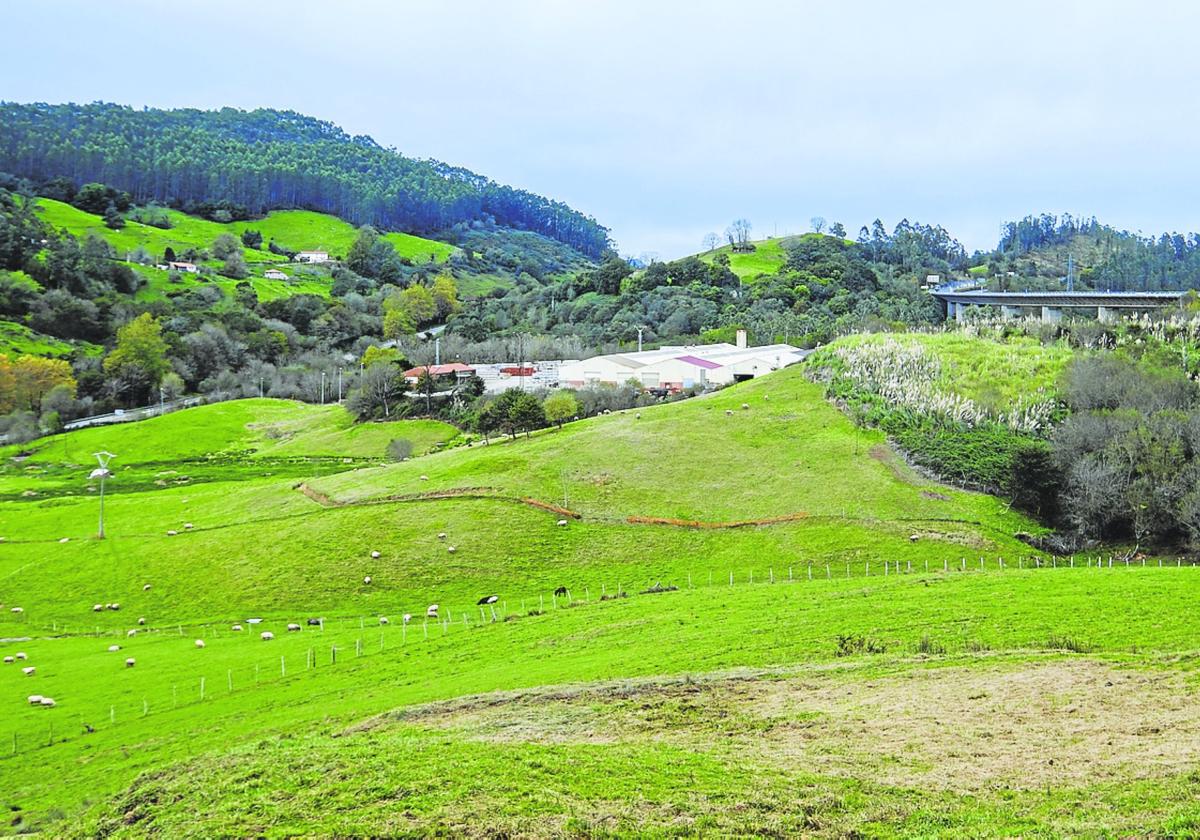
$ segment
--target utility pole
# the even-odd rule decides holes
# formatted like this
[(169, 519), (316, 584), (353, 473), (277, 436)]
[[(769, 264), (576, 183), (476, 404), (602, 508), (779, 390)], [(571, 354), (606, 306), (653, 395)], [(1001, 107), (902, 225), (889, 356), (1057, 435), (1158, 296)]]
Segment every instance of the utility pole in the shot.
[(160, 396), (160, 416), (165, 412), (165, 408), (164, 389), (160, 384), (159, 388)]
[(638, 339), (638, 353), (642, 352), (643, 348), (643, 335), (644, 327), (637, 327)]
[(320, 403), (323, 406), (325, 403), (325, 387), (326, 373), (323, 371), (321, 371), (321, 380)]
[(340, 404), (342, 401), (343, 390), (342, 386), (342, 382), (343, 368), (339, 366), (338, 371), (338, 403)]
[(264, 377), (260, 376), (260, 398), (264, 398)]
[(105, 539), (104, 516), (104, 497), (105, 479), (112, 475), (107, 465), (115, 455), (106, 451), (102, 451), (94, 454), (100, 466), (91, 472), (89, 477), (92, 481), (98, 478), (100, 482), (100, 497), (98, 538)]

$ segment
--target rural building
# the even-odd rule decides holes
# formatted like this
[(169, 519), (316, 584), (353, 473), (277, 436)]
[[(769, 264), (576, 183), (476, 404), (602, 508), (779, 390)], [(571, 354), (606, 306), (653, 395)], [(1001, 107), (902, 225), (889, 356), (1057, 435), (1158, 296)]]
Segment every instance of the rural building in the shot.
[(330, 258), (328, 253), (324, 251), (300, 251), (295, 258), (296, 262), (313, 263), (324, 263), (329, 262)]
[(427, 371), (435, 380), (442, 377), (454, 377), (455, 381), (460, 381), (468, 378), (475, 373), (475, 369), (468, 365), (457, 362), (445, 364), (420, 366), (404, 371), (404, 377), (410, 384), (415, 385), (419, 380), (422, 374)]
[(198, 273), (198, 267), (196, 264), (189, 262), (174, 261), (167, 264), (169, 269), (170, 270), (189, 273)]
[(279, 280), (285, 280), (289, 279), (289, 275), (277, 269), (269, 269), (264, 272), (264, 276), (266, 279)]
[(597, 384), (620, 385), (633, 381), (645, 388), (658, 388), (675, 391), (696, 387), (704, 388), (721, 386), (757, 377), (802, 360), (807, 352), (783, 343), (748, 348), (744, 331), (739, 331), (737, 344), (722, 343), (707, 345), (668, 346), (648, 351), (611, 354), (578, 361), (563, 362), (559, 368), (559, 384), (563, 387), (578, 388)]

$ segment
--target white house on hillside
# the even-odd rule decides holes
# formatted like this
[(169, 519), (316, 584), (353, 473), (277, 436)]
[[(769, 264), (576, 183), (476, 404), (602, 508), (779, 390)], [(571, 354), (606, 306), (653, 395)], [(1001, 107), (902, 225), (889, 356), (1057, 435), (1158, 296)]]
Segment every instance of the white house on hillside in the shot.
[(323, 263), (328, 262), (330, 258), (328, 252), (322, 251), (300, 251), (295, 258), (296, 262), (315, 263)]

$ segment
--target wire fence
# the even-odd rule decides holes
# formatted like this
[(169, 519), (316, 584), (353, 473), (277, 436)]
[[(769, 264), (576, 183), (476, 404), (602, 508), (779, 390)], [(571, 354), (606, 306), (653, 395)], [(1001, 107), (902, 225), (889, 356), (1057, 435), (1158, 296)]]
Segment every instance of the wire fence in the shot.
[[(778, 567), (708, 569), (686, 573), (683, 579), (630, 591), (622, 581), (558, 593), (537, 592), (523, 597), (437, 610), (437, 616), (390, 617), (345, 615), (322, 618), (282, 634), (334, 638), (331, 642), (314, 642), (275, 657), (274, 652), (264, 657), (257, 634), (287, 625), (286, 619), (262, 619), (262, 623), (215, 621), (124, 630), (51, 621), (43, 626), (20, 614), (30, 629), (62, 635), (117, 639), (175, 636), (203, 641), (239, 637), (256, 646), (255, 661), (218, 672), (195, 673), (188, 681), (172, 682), (169, 696), (162, 684), (138, 699), (89, 706), (84, 712), (65, 704), (48, 708), (44, 726), (27, 721), (9, 728), (8, 737), (0, 742), (0, 761), (10, 760), (135, 720), (210, 703), (215, 699), (311, 676), (311, 672), (347, 667), (361, 661), (404, 651), (414, 644), (453, 642), (467, 630), (479, 630), (520, 618), (552, 615), (559, 610), (628, 598), (633, 595), (700, 589), (797, 584), (815, 581), (858, 580), (929, 574), (952, 574), (1069, 569), (1104, 571), (1125, 568), (1194, 568), (1198, 564), (1175, 557), (1173, 562), (1137, 555), (962, 558), (957, 561), (874, 561), (806, 562)], [(318, 690), (304, 695), (309, 699), (323, 696)], [(38, 683), (30, 680), (31, 698)], [(232, 630), (234, 622), (244, 629)]]

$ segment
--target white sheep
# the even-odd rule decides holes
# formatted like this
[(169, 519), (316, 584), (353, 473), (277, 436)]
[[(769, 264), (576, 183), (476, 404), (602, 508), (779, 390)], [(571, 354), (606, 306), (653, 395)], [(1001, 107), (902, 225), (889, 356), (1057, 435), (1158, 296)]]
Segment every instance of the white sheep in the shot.
[(108, 647), (108, 652), (117, 652), (121, 650), (121, 646), (114, 644)]
[(94, 612), (102, 612), (104, 609), (104, 605), (99, 604), (95, 604), (92, 608)]
[(454, 546), (448, 546), (447, 552), (452, 554), (456, 552), (456, 547)]
[(444, 540), (447, 538), (447, 534), (445, 532), (441, 532), (436, 536), (440, 540)]
[(428, 606), (426, 616), (428, 618), (438, 618), (439, 604), (432, 604)]
[(246, 620), (246, 623), (253, 625), (256, 625), (262, 622), (262, 618), (250, 618)]
[(750, 406), (748, 403), (743, 403), (741, 406), (742, 410), (749, 410)]
[(635, 419), (640, 420), (641, 418), (641, 414), (640, 412), (635, 414)]
[(766, 401), (769, 401), (770, 397), (769, 398), (769, 394), (764, 394), (763, 398), (765, 402)]
[(372, 579), (370, 575), (368, 575), (364, 577), (363, 582), (365, 585), (369, 585), (372, 583)]
[(24, 612), (23, 607), (12, 607), (10, 610), (11, 613), (19, 614)]
[(27, 700), (30, 705), (39, 705), (43, 699), (43, 695), (35, 695), (37, 694), (28, 696)]
[(120, 604), (116, 602), (108, 605), (108, 609), (114, 611), (118, 611), (120, 608)]
[(231, 628), (232, 631), (237, 632), (242, 632), (243, 628), (241, 624), (234, 624)]
[(389, 622), (388, 618), (384, 616), (380, 616), (379, 621), (380, 625), (387, 625), (390, 623)]
[(143, 585), (143, 591), (150, 591), (152, 585), (148, 583)]
[(190, 523), (185, 523), (183, 527), (184, 527), (185, 530), (190, 530), (194, 528), (193, 524), (189, 522)]
[(27, 676), (31, 676), (35, 674), (36, 668), (33, 666), (29, 666), (22, 668), (22, 673)]
[(403, 615), (403, 623), (407, 625), (411, 620), (412, 619), (412, 615), (407, 613)]
[(166, 532), (167, 536), (176, 536), (178, 533), (178, 531), (173, 529)]
[(728, 409), (724, 412), (726, 416), (731, 416), (733, 415), (733, 411)]
[(136, 664), (136, 659), (131, 657), (125, 660), (125, 668), (133, 668)]
[(141, 626), (145, 625), (146, 621), (144, 617), (139, 617), (137, 621), (137, 625)]
[(261, 640), (265, 641), (269, 641), (274, 639), (274, 634), (269, 631), (263, 631), (260, 635)]
[(136, 635), (137, 631), (136, 629), (131, 629), (127, 631), (127, 637), (132, 637)]
[(288, 632), (299, 632), (301, 629), (301, 625), (297, 623), (288, 623), (286, 628)]
[(10, 655), (11, 656), (5, 656), (3, 660), (4, 664), (11, 664), (15, 661), (14, 657)]
[(201, 639), (196, 639), (194, 643), (195, 647), (199, 649), (202, 649), (206, 647), (205, 641)]
[(568, 523), (569, 522), (565, 519), (561, 519), (556, 522), (558, 527), (566, 527)]
[(371, 559), (379, 559), (381, 556), (381, 552), (374, 550), (370, 552)]
[(429, 479), (427, 475), (420, 475), (418, 480), (424, 481), (428, 481)]
[(69, 537), (64, 537), (59, 540), (59, 544), (64, 544), (69, 543), (70, 539)]
[(56, 704), (53, 698), (47, 697), (43, 697), (40, 701), (40, 706), (47, 707), (54, 707)]
[(19, 660), (25, 660), (28, 658), (26, 652), (17, 652), (15, 657)]

